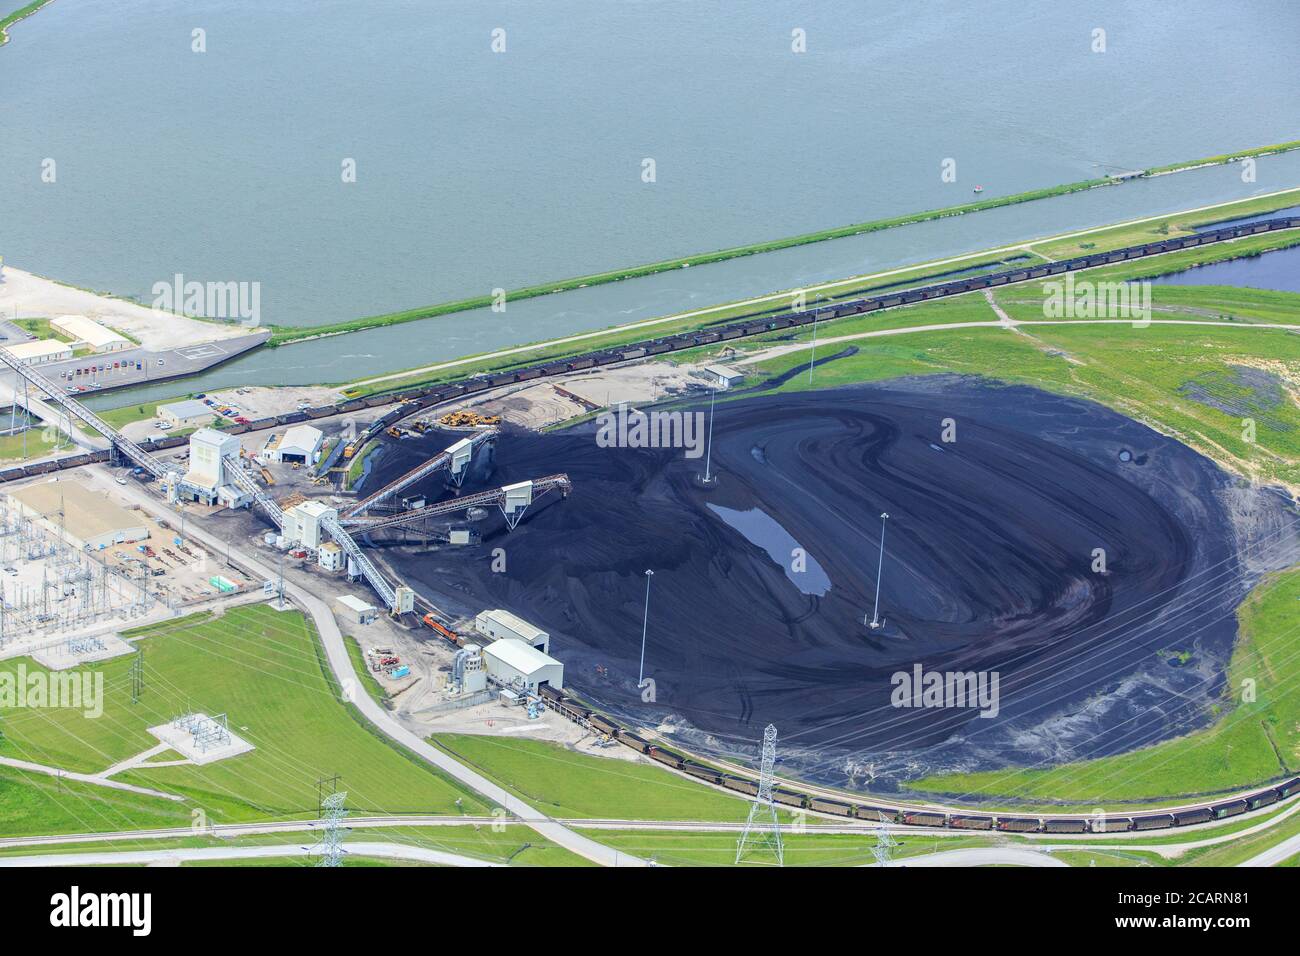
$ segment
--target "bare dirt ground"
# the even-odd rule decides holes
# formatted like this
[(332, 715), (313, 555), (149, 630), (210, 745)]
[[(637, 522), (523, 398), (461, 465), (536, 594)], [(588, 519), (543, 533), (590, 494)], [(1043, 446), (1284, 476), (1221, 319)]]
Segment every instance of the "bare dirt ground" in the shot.
[(501, 415), (504, 421), (534, 430), (584, 415), (598, 407), (605, 408), (624, 403), (631, 406), (645, 405), (668, 398), (706, 389), (709, 385), (701, 366), (672, 364), (667, 362), (647, 362), (569, 375), (557, 381), (534, 384), (466, 406), (486, 415)]
[(242, 415), (254, 420), (295, 411), (303, 403), (309, 406), (317, 406), (339, 402), (342, 397), (338, 389), (321, 386), (287, 387), (266, 387), (259, 386), (228, 389), (207, 393), (219, 402), (237, 408)]
[(242, 326), (202, 321), (153, 310), (136, 303), (76, 288), (6, 265), (0, 283), (0, 313), (9, 318), (47, 317), (54, 318), (66, 315), (83, 315), (126, 334), (139, 341), (146, 349), (163, 350), (248, 335), (251, 330)]

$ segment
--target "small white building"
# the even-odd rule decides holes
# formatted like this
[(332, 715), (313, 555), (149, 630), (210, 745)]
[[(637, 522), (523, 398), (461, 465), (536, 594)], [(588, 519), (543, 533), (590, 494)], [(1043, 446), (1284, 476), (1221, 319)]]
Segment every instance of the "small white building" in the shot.
[(272, 460), (288, 463), (298, 463), (313, 465), (318, 461), (323, 441), (323, 433), (318, 429), (308, 425), (300, 424), (288, 428), (278, 441), (266, 450)]
[(323, 537), (321, 524), (323, 519), (337, 519), (338, 511), (317, 501), (305, 501), (284, 512), (283, 534), (287, 543), (310, 549), (317, 549), (321, 547)]
[(731, 367), (722, 365), (710, 365), (703, 370), (717, 390), (726, 390), (743, 381), (744, 377), (743, 373)]
[(342, 611), (345, 618), (360, 624), (368, 624), (374, 621), (378, 614), (376, 607), (352, 595), (339, 595), (336, 599), (336, 603)]
[(510, 612), (503, 609), (481, 611), (475, 618), (475, 627), (481, 634), (494, 640), (517, 640), (529, 645), (545, 654), (549, 652), (549, 634)]
[(519, 640), (506, 639), (496, 641), (483, 650), (483, 660), (488, 676), (500, 684), (510, 687), (521, 687), (534, 694), (540, 685), (547, 685), (559, 691), (563, 686), (563, 666), (561, 662)]
[(73, 358), (73, 348), (66, 343), (55, 340), (37, 340), (5, 346), (11, 355), (24, 365), (40, 365), (67, 360)]
[(173, 403), (157, 405), (157, 417), (174, 428), (197, 428), (212, 424), (215, 419), (215, 412), (200, 400), (186, 400)]
[(96, 353), (107, 353), (129, 349), (133, 345), (126, 337), (111, 329), (82, 315), (69, 315), (50, 320), (51, 329), (73, 340), (76, 345), (84, 345)]
[(333, 572), (342, 571), (346, 560), (342, 548), (334, 542), (327, 541), (319, 546), (318, 563), (322, 570)]

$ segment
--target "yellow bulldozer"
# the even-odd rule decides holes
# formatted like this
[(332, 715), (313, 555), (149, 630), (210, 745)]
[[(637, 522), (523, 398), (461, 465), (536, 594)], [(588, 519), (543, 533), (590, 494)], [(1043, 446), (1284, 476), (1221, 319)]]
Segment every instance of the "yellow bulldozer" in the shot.
[(462, 409), (447, 413), (439, 418), (439, 424), (450, 427), (471, 427), (500, 425), (501, 415), (482, 415), (469, 409)]

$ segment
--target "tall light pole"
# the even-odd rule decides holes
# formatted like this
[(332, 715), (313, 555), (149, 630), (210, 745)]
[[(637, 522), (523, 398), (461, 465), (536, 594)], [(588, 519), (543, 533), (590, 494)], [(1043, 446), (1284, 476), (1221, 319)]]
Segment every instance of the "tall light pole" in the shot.
[(649, 601), (651, 580), (654, 572), (648, 569), (645, 572), (646, 582), (645, 605), (643, 619), (643, 627), (638, 684), (638, 688), (642, 687), (644, 680), (644, 661), (648, 620), (648, 607)]
[(875, 594), (875, 601), (872, 618), (868, 625), (873, 630), (883, 627), (884, 622), (880, 620), (878, 616), (880, 587), (883, 568), (883, 559), (885, 532), (885, 526), (889, 515), (883, 511), (880, 516), (882, 522), (879, 557), (878, 572)]
[(814, 321), (812, 333), (812, 339), (811, 354), (809, 368), (809, 383), (811, 386), (813, 379), (813, 372), (815, 361), (815, 357), (817, 338), (817, 326), (820, 313), (819, 309), (814, 312)]
[(716, 393), (716, 387), (711, 392), (711, 398), (708, 434), (706, 453), (706, 472), (703, 480), (706, 485), (712, 481), (710, 473), (711, 463), (711, 450)]

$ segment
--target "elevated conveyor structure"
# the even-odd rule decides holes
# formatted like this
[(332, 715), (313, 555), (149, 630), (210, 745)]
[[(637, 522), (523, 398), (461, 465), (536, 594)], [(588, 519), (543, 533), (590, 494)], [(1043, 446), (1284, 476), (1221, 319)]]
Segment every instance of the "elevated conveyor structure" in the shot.
[[(157, 478), (168, 478), (168, 470), (162, 462), (67, 394), (57, 385), (39, 372), (14, 357), (7, 349), (0, 347), (0, 363), (47, 395), (49, 402), (101, 434), (122, 455)], [(327, 521), (322, 524), (326, 531), (354, 562), (372, 588), (383, 598), (387, 607), (395, 610), (397, 606), (396, 590), (337, 522)], [(284, 515), (279, 505), (264, 493), (235, 457), (227, 456), (224, 460), (224, 473), (238, 487), (250, 496), (256, 505), (262, 509), (277, 527), (283, 527)], [(179, 480), (179, 476), (172, 476), (171, 480)]]
[(418, 508), (387, 515), (341, 517), (338, 523), (361, 533), (410, 524), (473, 507), (496, 506), (501, 510), (511, 530), (515, 527), (529, 506), (548, 492), (558, 490), (566, 497), (573, 486), (569, 477), (561, 473), (480, 492)]
[[(324, 517), (321, 521), (321, 526), (333, 541), (339, 545), (390, 610), (395, 612), (399, 610), (395, 588), (356, 543), (344, 528), (334, 519)], [(228, 456), (225, 460), (227, 474), (239, 488), (250, 495), (256, 503), (278, 527), (283, 527), (284, 517), (282, 509), (260, 489), (253, 477), (245, 471), (237, 460)]]
[(0, 363), (46, 394), (49, 402), (101, 434), (113, 447), (136, 465), (145, 469), (156, 478), (162, 478), (168, 473), (163, 463), (135, 442), (123, 435), (83, 405), (67, 395), (64, 389), (33, 368), (17, 359), (8, 349), (0, 347)]
[(495, 440), (498, 433), (496, 429), (484, 429), (454, 444), (439, 454), (411, 470), (343, 512), (343, 517), (350, 518), (361, 515), (373, 507), (386, 501), (399, 492), (420, 480), (442, 469), (448, 469), (455, 484), (460, 484), (474, 452), (485, 444)]

